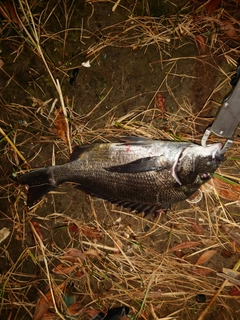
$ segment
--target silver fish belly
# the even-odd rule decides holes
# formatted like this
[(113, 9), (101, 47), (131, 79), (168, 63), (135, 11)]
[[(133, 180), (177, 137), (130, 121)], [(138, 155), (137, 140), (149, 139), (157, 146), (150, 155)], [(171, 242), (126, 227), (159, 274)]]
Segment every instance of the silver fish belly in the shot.
[(29, 185), (27, 203), (30, 207), (44, 195), (59, 185), (65, 182), (73, 182), (77, 183), (78, 188), (89, 194), (140, 212), (155, 212), (160, 209), (167, 209), (174, 203), (184, 200), (194, 193), (202, 184), (210, 179), (215, 171), (224, 159), (220, 152), (222, 145), (218, 143), (204, 147), (188, 142), (179, 142), (151, 140), (144, 138), (128, 137), (122, 142), (97, 144), (75, 147), (69, 162), (63, 165), (37, 169), (25, 174), (19, 178), (19, 183)]

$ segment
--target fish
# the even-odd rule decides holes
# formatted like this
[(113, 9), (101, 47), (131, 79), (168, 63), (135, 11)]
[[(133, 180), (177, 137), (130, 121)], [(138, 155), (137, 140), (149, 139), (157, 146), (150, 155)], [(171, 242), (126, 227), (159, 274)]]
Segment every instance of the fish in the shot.
[(21, 185), (28, 185), (27, 198), (27, 205), (30, 207), (37, 203), (42, 197), (63, 183), (68, 182), (74, 183), (77, 188), (92, 196), (104, 199), (110, 202), (137, 212), (155, 213), (160, 209), (164, 210), (168, 209), (174, 204), (189, 198), (204, 183), (208, 181), (219, 166), (225, 159), (221, 153), (222, 143), (215, 143), (205, 146), (201, 146), (191, 142), (183, 142), (154, 140), (143, 137), (135, 137), (131, 136), (123, 138), (118, 142), (102, 143), (97, 143), (75, 147), (70, 157), (70, 161), (64, 164), (35, 169), (20, 176), (17, 182)]

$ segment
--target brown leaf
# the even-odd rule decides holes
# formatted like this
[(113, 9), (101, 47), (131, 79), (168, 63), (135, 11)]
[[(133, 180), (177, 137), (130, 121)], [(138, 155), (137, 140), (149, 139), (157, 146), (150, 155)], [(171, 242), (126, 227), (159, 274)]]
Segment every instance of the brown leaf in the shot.
[(165, 109), (165, 104), (164, 106), (166, 99), (161, 93), (157, 93), (155, 97), (155, 104), (162, 112), (163, 114), (166, 110)]
[(75, 302), (77, 303), (71, 304), (68, 308), (68, 315), (72, 316), (74, 317), (78, 315), (79, 311), (81, 311), (81, 310), (83, 307), (81, 303), (79, 302)]
[(206, 50), (204, 38), (200, 35), (196, 35), (195, 38), (200, 47), (202, 53), (205, 53), (205, 48)]
[(129, 320), (129, 317), (126, 315), (122, 316), (119, 316), (119, 320)]
[(81, 231), (85, 236), (89, 236), (91, 237), (99, 240), (101, 237), (101, 231), (95, 227), (96, 228), (91, 228), (86, 226), (82, 226)]
[(50, 311), (47, 311), (43, 316), (41, 319), (42, 320), (59, 320), (59, 316), (57, 314)]
[(73, 224), (68, 226), (70, 232), (77, 234), (80, 232), (79, 227), (77, 225)]
[(232, 255), (232, 252), (228, 251), (227, 249), (223, 248), (221, 251), (221, 256), (227, 259), (228, 257), (229, 259)]
[(64, 260), (69, 261), (74, 263), (79, 261), (79, 258), (82, 262), (88, 256), (93, 257), (99, 259), (100, 259), (99, 253), (94, 249), (90, 249), (84, 252), (84, 253), (78, 249), (74, 248), (66, 248), (65, 250), (64, 248), (65, 254), (64, 256), (61, 256), (61, 259)]
[(84, 259), (86, 257), (84, 253), (80, 250), (75, 248), (68, 248), (64, 249), (64, 250), (66, 254), (66, 255), (74, 257), (78, 257), (82, 259), (82, 258)]
[(231, 237), (231, 238), (236, 244), (240, 245), (240, 233), (231, 229), (228, 227), (224, 225), (221, 225), (221, 229), (225, 232), (227, 236)]
[(204, 235), (205, 234), (204, 230), (201, 225), (198, 224), (194, 219), (190, 218), (186, 218), (191, 224), (196, 234), (200, 235)]
[(87, 254), (86, 255), (99, 259), (100, 259), (100, 257), (98, 251), (94, 249), (89, 249), (83, 253)]
[(82, 271), (78, 269), (75, 274), (75, 277), (78, 278), (82, 277), (84, 275), (84, 271), (83, 273)]
[(86, 313), (93, 318), (94, 317), (102, 311), (98, 309), (89, 309), (85, 311), (87, 312)]
[(175, 251), (175, 254), (177, 258), (181, 259), (185, 254), (183, 251), (179, 250)]
[(0, 6), (0, 14), (1, 14), (7, 19), (11, 22), (17, 24), (20, 30), (22, 29), (22, 25), (21, 21), (18, 16), (16, 10), (15, 5), (14, 7), (14, 2), (11, 0), (3, 0), (1, 5)]
[(56, 109), (54, 113), (56, 117), (54, 123), (57, 130), (58, 134), (63, 141), (67, 143), (68, 143), (68, 133), (67, 135), (68, 129), (68, 123), (66, 117), (64, 116), (62, 108), (58, 108), (60, 109)]
[(63, 264), (59, 264), (51, 270), (53, 271), (53, 272), (57, 274), (69, 274), (74, 271), (75, 271), (75, 270), (78, 266), (79, 265), (67, 266)]
[(87, 257), (86, 256), (83, 252), (78, 249), (74, 248), (66, 248), (65, 250), (64, 248), (65, 254), (65, 255), (61, 257), (61, 259), (65, 259), (66, 255), (68, 258), (69, 256), (72, 257), (81, 258), (79, 259), (83, 260)]
[(199, 258), (196, 262), (195, 265), (199, 265), (204, 263), (208, 261), (212, 256), (216, 254), (217, 250), (208, 250), (204, 252)]
[[(37, 301), (37, 302), (33, 318), (33, 320), (41, 320), (44, 314), (48, 311), (49, 307), (53, 305), (53, 301), (51, 291), (48, 291), (45, 295), (41, 295), (41, 296)], [(64, 291), (66, 286), (65, 283), (63, 283), (57, 286), (53, 289), (54, 295), (56, 302), (59, 302), (59, 294), (63, 292)]]
[(189, 248), (198, 246), (202, 243), (199, 242), (187, 241), (185, 242), (184, 242), (173, 247), (168, 250), (168, 252), (172, 252), (180, 250)]
[(220, 30), (224, 32), (227, 37), (234, 39), (238, 38), (238, 34), (237, 34), (235, 29), (231, 22), (227, 21), (228, 20), (224, 20), (220, 22)]
[(212, 15), (213, 12), (217, 10), (220, 5), (222, 1), (220, 0), (211, 0), (207, 2), (205, 6), (205, 7), (207, 11), (208, 16)]
[(224, 199), (226, 199), (230, 201), (235, 201), (239, 200), (240, 196), (240, 185), (231, 181), (228, 182), (221, 179), (217, 177), (213, 177), (210, 181), (207, 182), (207, 185), (209, 185), (215, 188), (217, 192), (218, 195)]
[(47, 312), (50, 306), (50, 304), (46, 297), (44, 296), (45, 297), (40, 297), (37, 302), (33, 318), (33, 320), (38, 320), (42, 319), (43, 315)]
[(98, 240), (101, 238), (101, 231), (95, 227), (96, 228), (91, 228), (87, 226), (78, 226), (74, 224), (69, 226), (69, 231), (77, 234), (80, 233), (85, 234), (83, 235), (88, 236)]
[(213, 271), (211, 269), (203, 268), (199, 268), (197, 269), (193, 269), (193, 274), (201, 276), (205, 276), (211, 274)]
[(231, 296), (240, 296), (240, 289), (236, 287), (235, 287), (231, 288), (231, 289), (229, 293)]
[(240, 195), (233, 190), (225, 190), (221, 189), (223, 190), (219, 190), (218, 195), (224, 199), (231, 201), (235, 201), (239, 200), (239, 197)]

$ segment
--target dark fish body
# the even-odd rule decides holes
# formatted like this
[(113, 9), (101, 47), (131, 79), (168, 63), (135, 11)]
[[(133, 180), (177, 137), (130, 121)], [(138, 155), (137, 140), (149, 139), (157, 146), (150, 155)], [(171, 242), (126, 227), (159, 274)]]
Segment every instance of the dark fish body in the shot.
[(65, 182), (74, 182), (78, 184), (78, 188), (93, 196), (99, 197), (139, 212), (143, 211), (147, 213), (169, 208), (171, 204), (184, 200), (194, 193), (203, 183), (209, 180), (224, 158), (220, 152), (222, 145), (218, 143), (204, 147), (188, 142), (181, 142), (150, 140), (145, 138), (129, 137), (122, 142), (116, 143), (103, 143), (76, 147), (71, 156), (69, 163), (37, 169), (25, 174), (19, 178), (19, 183), (29, 185), (27, 203), (30, 207), (37, 202), (41, 197), (59, 185)]

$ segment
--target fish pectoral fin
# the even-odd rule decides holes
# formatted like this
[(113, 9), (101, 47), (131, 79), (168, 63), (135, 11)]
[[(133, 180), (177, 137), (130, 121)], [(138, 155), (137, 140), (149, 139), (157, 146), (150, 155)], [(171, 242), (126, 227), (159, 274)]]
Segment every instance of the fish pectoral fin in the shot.
[(108, 167), (104, 167), (105, 170), (110, 172), (127, 173), (136, 173), (150, 171), (155, 171), (165, 169), (160, 165), (159, 161), (159, 157), (148, 157), (144, 158), (138, 159), (137, 160), (130, 162), (126, 164), (115, 166)]

